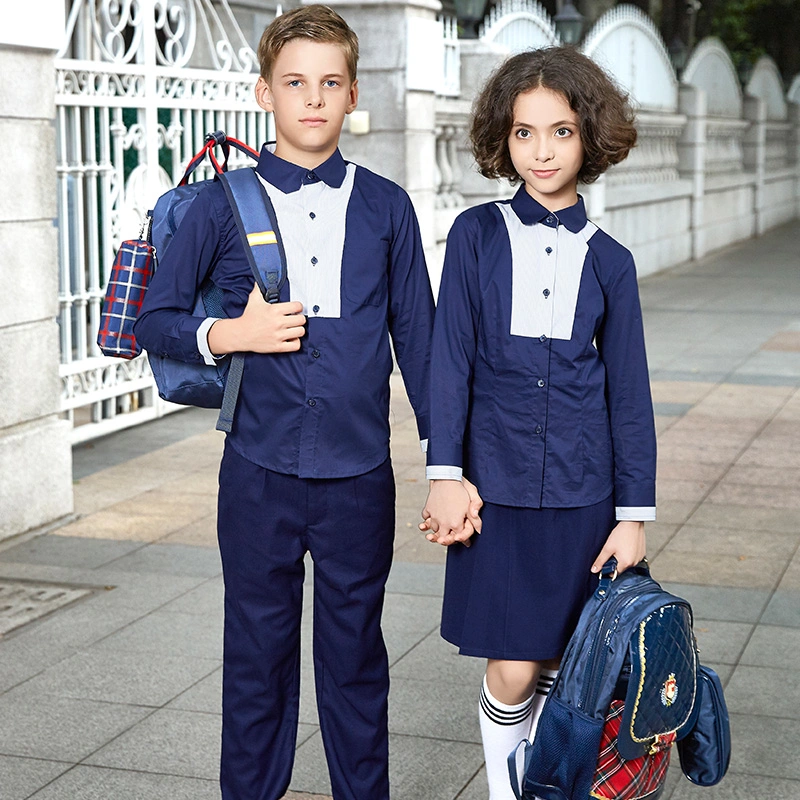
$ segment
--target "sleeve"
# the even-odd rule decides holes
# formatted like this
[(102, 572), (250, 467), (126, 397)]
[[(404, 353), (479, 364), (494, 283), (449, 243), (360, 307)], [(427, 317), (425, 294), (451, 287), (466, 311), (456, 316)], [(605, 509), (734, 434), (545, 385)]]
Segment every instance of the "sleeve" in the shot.
[(428, 478), (458, 478), (455, 470), (463, 469), (463, 444), (469, 410), (470, 394), (477, 343), (479, 295), (476, 242), (476, 233), (463, 215), (456, 219), (448, 237), (434, 325), (431, 362), (431, 433), (428, 449)]
[(198, 346), (198, 330), (207, 318), (193, 315), (196, 297), (199, 287), (210, 273), (216, 260), (220, 242), (220, 225), (208, 190), (199, 193), (185, 214), (148, 287), (134, 330), (137, 340), (146, 350), (187, 362), (202, 362), (206, 361)]
[(389, 256), (389, 326), (395, 353), (412, 407), (415, 413), (420, 438), (425, 446), (429, 431), (429, 392), (430, 346), (434, 312), (433, 298), (417, 218), (408, 194), (400, 190), (400, 198), (393, 211), (393, 233)]
[(615, 504), (618, 519), (650, 520), (655, 517), (656, 437), (641, 310), (635, 266), (630, 253), (606, 293), (606, 308), (603, 322), (597, 336), (597, 346), (606, 369), (606, 397), (609, 414), (614, 457)]

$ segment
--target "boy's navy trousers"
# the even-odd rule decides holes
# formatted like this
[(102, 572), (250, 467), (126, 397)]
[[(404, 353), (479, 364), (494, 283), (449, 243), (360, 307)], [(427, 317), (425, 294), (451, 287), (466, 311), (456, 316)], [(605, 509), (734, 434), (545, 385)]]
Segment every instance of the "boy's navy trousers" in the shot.
[(389, 800), (387, 706), (389, 684), (387, 656), (380, 625), (385, 586), (393, 550), (395, 488), (390, 460), (364, 475), (340, 479), (304, 479), (267, 470), (247, 460), (226, 445), (220, 472), (218, 531), (225, 586), (225, 610), (221, 779), (222, 800), (280, 800), (288, 790), (295, 753), (299, 701), (300, 633), (305, 552), (310, 552), (314, 562), (313, 651), (319, 721), (335, 800)]

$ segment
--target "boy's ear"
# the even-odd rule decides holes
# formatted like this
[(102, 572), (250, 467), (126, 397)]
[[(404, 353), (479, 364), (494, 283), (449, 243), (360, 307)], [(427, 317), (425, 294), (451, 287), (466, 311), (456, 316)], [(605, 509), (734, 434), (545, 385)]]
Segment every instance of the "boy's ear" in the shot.
[(346, 108), (346, 114), (349, 114), (356, 109), (358, 102), (358, 96), (359, 92), (358, 87), (358, 78), (351, 84), (348, 104)]
[(264, 111), (271, 112), (274, 110), (272, 100), (271, 92), (269, 86), (263, 77), (259, 75), (255, 88), (255, 95), (257, 103)]

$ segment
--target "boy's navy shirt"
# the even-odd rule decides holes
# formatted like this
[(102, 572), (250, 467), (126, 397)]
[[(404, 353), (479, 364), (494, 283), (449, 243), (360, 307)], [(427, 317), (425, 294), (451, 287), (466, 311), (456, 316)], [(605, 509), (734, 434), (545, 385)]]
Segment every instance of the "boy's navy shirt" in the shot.
[[(389, 455), (389, 377), (393, 367), (391, 340), (416, 417), (421, 440), (428, 438), (429, 356), (434, 307), (417, 220), (409, 197), (398, 185), (361, 167), (356, 167), (347, 209), (341, 265), (341, 309), (339, 318), (309, 317), (299, 352), (275, 354), (247, 353), (239, 399), (228, 443), (242, 456), (267, 469), (306, 478), (339, 478), (362, 474), (380, 465)], [(187, 212), (148, 289), (134, 334), (145, 349), (186, 361), (203, 361), (195, 336), (204, 318), (191, 316), (197, 288), (209, 277), (224, 290), (223, 305), (229, 318), (242, 315), (254, 282), (228, 200), (217, 180), (199, 194)], [(313, 172), (280, 159), (264, 147), (257, 167), (258, 175), (282, 192), (291, 193), (319, 180), (334, 188), (342, 187), (348, 168), (338, 150)], [(280, 301), (289, 301), (293, 266), (290, 261)], [(293, 219), (277, 216), (280, 230), (293, 225)]]
[(561, 508), (587, 506), (614, 495), (618, 519), (653, 519), (655, 512), (656, 441), (636, 271), (631, 253), (587, 220), (583, 201), (556, 213), (550, 212), (528, 195), (523, 185), (511, 201), (484, 204), (465, 211), (456, 220), (449, 234), (433, 335), (431, 430), (428, 454), (428, 477), (458, 477), (458, 467), (475, 483), (484, 500), (510, 506)]

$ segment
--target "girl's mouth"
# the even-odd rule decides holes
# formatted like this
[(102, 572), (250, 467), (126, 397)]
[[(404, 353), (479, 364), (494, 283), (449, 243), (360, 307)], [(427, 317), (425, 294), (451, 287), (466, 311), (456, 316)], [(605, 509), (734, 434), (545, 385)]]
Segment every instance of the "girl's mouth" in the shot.
[(556, 169), (552, 169), (550, 170), (532, 170), (533, 175), (538, 178), (542, 178), (545, 179), (551, 177), (559, 171)]

